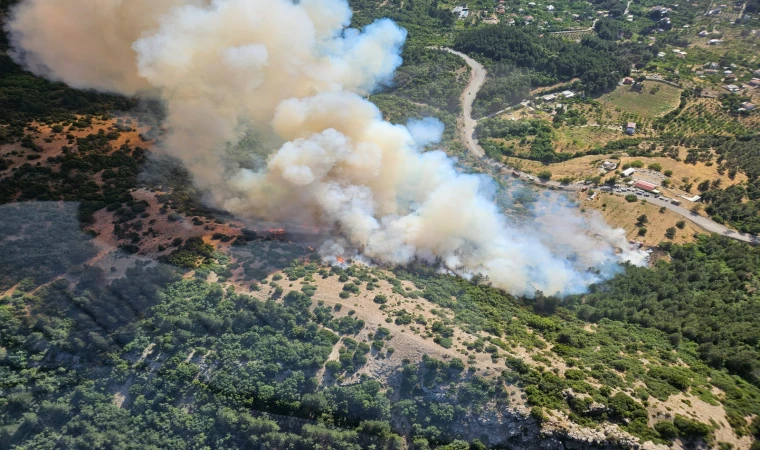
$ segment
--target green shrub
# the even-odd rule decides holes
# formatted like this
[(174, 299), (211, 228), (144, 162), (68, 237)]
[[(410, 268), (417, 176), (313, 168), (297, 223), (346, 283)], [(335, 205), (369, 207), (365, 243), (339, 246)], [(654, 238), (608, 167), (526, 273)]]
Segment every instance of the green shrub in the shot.
[(434, 342), (443, 347), (448, 349), (452, 347), (453, 345), (453, 341), (449, 338), (442, 337), (438, 336), (434, 337)]
[(674, 425), (677, 430), (679, 435), (685, 437), (705, 437), (710, 433), (711, 429), (709, 425), (696, 421), (691, 420), (677, 413), (674, 420)]

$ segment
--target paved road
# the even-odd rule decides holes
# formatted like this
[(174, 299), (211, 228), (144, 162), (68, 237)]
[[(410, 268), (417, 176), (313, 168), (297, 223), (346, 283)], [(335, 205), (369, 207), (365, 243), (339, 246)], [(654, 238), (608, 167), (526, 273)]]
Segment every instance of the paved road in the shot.
[[(481, 64), (464, 54), (451, 49), (442, 47), (441, 49), (459, 56), (472, 68), (471, 80), (462, 95), (463, 113), (463, 128), (460, 134), (461, 138), (471, 153), (478, 157), (485, 163), (495, 168), (511, 171), (514, 176), (533, 183), (539, 186), (561, 190), (578, 191), (582, 189), (584, 185), (580, 183), (576, 183), (564, 185), (557, 181), (548, 180), (542, 181), (531, 175), (500, 163), (487, 157), (475, 138), (474, 133), (477, 122), (471, 115), (473, 101), (485, 81), (486, 71)], [(652, 196), (648, 197), (637, 195), (638, 199), (669, 209), (709, 232), (721, 234), (740, 241), (755, 244), (760, 243), (758, 237), (734, 231), (705, 217), (693, 213), (684, 207), (675, 205), (666, 200), (657, 199)], [(618, 195), (630, 194), (631, 192), (618, 193)]]
[(709, 232), (714, 233), (721, 234), (734, 239), (744, 242), (755, 244), (759, 243), (758, 237), (751, 235), (734, 231), (705, 217), (696, 214), (681, 206), (674, 205), (667, 201), (650, 197), (637, 196), (641, 199), (658, 206), (664, 206), (674, 212), (689, 220), (698, 226)]

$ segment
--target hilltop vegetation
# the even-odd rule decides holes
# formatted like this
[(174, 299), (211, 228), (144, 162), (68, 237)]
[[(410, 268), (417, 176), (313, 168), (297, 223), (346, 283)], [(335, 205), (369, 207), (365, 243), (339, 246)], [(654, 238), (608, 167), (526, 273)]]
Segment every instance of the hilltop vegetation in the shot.
[(580, 44), (549, 36), (540, 37), (536, 34), (516, 27), (504, 26), (480, 27), (458, 34), (455, 43), (455, 49), (471, 54), (480, 55), (497, 62), (508, 63), (518, 68), (532, 69), (531, 81), (533, 86), (548, 85), (578, 77), (587, 92), (592, 93), (602, 92), (617, 84), (621, 77), (626, 76), (630, 73), (630, 67), (627, 61), (618, 58), (616, 54), (605, 47), (594, 48), (586, 43)]

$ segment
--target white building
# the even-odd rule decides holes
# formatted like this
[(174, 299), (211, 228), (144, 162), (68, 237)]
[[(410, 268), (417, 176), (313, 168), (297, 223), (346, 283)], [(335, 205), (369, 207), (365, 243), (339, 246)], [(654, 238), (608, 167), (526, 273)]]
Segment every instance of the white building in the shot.
[(575, 96), (575, 93), (571, 91), (568, 90), (564, 91), (560, 94), (566, 98), (571, 98)]
[(636, 171), (636, 169), (634, 168), (628, 168), (621, 173), (623, 177), (629, 177), (633, 175)]
[(456, 6), (452, 11), (453, 14), (457, 14), (459, 18), (460, 19), (464, 19), (468, 17), (469, 15), (469, 10), (467, 5), (459, 5), (461, 6)]

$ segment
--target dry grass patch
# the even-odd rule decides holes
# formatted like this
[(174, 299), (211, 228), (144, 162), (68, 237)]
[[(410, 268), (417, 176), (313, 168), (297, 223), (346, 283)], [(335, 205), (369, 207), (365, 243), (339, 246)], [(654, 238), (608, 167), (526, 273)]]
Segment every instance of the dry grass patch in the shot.
[[(0, 146), (0, 156), (13, 162), (11, 167), (18, 167), (25, 163), (47, 165), (47, 158), (62, 155), (64, 145), (76, 150), (76, 139), (86, 137), (91, 134), (97, 134), (101, 129), (106, 133), (116, 130), (118, 118), (112, 118), (108, 120), (103, 120), (93, 117), (91, 126), (85, 129), (77, 129), (68, 131), (68, 127), (64, 127), (64, 131), (57, 133), (53, 131), (52, 126), (35, 122), (31, 123), (25, 132), (42, 151), (38, 152), (22, 147), (20, 142)], [(141, 135), (149, 132), (152, 127), (138, 123), (136, 118), (122, 117), (122, 121), (130, 121), (131, 131), (120, 131), (118, 138), (109, 142), (112, 151), (116, 151), (123, 145), (128, 143), (132, 146), (140, 146), (146, 148), (153, 146), (153, 141), (143, 141)], [(40, 155), (38, 160), (27, 160), (27, 155)], [(68, 139), (67, 135), (73, 135), (74, 139)], [(16, 151), (15, 155), (10, 153)]]
[(554, 180), (566, 177), (570, 177), (579, 180), (598, 175), (602, 173), (597, 165), (612, 155), (589, 155), (558, 163), (546, 165), (540, 162), (516, 158), (507, 158), (506, 163), (512, 167), (517, 167), (526, 172), (536, 173), (542, 170), (551, 170)]
[[(614, 227), (623, 228), (626, 232), (626, 237), (630, 240), (642, 241), (646, 246), (654, 246), (664, 241), (670, 241), (679, 244), (693, 242), (695, 233), (705, 233), (703, 230), (681, 216), (672, 211), (666, 209), (662, 214), (659, 207), (649, 203), (643, 204), (639, 202), (629, 203), (621, 196), (600, 193), (594, 201), (585, 201), (585, 194), (582, 204), (584, 208), (592, 208), (600, 212), (605, 221)], [(671, 241), (664, 236), (667, 228), (676, 227), (678, 221), (684, 221), (685, 225), (683, 229), (676, 228), (676, 237)], [(638, 236), (639, 228), (637, 221), (642, 214), (647, 215), (648, 221), (644, 226), (647, 230), (646, 236)]]
[[(608, 174), (599, 168), (600, 163), (605, 160), (610, 160), (618, 163), (618, 170), (625, 164), (629, 164), (634, 161), (641, 161), (645, 167), (633, 178), (641, 178), (659, 185), (666, 178), (663, 174), (667, 171), (673, 171), (670, 177), (675, 192), (679, 195), (686, 193), (677, 189), (682, 183), (682, 178), (687, 178), (696, 186), (700, 181), (720, 179), (723, 187), (746, 182), (748, 178), (742, 173), (737, 173), (733, 180), (726, 173), (719, 175), (717, 163), (709, 166), (704, 163), (688, 164), (680, 162), (668, 157), (636, 157), (620, 156), (617, 160), (613, 159), (614, 153), (604, 155), (590, 155), (576, 158), (563, 162), (546, 165), (540, 162), (513, 157), (506, 159), (505, 163), (513, 167), (517, 167), (527, 172), (536, 173), (542, 170), (552, 171), (553, 179), (557, 180), (566, 177), (581, 180), (599, 175), (610, 176), (615, 172)], [(646, 170), (651, 164), (658, 164), (662, 167), (659, 173)], [(681, 149), (679, 157), (683, 160), (686, 156), (686, 149)], [(696, 187), (691, 190), (696, 193)]]
[(565, 152), (574, 153), (580, 151), (587, 151), (597, 147), (602, 147), (611, 141), (617, 140), (623, 137), (621, 130), (603, 126), (585, 126), (581, 127), (563, 127), (556, 130), (555, 151), (560, 153)]

